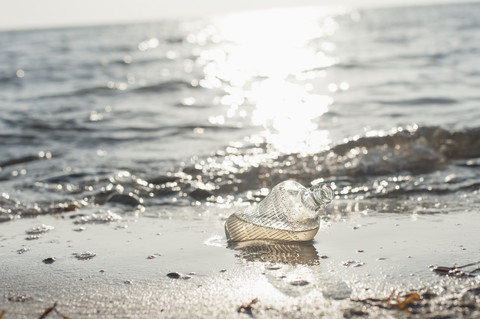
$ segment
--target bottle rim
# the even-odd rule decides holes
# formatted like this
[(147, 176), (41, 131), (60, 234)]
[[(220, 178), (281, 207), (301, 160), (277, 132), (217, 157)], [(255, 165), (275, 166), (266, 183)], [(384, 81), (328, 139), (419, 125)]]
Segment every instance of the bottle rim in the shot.
[(333, 200), (334, 196), (334, 191), (328, 184), (320, 183), (310, 187), (309, 191), (311, 192), (313, 196), (312, 197), (315, 202), (319, 207), (320, 208), (322, 208), (326, 206)]

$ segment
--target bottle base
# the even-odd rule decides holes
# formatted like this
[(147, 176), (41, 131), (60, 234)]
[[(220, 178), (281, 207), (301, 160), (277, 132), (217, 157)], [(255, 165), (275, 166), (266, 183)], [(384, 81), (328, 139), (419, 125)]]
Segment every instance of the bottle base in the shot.
[(225, 230), (228, 241), (234, 242), (254, 240), (268, 240), (288, 242), (300, 242), (311, 241), (317, 233), (319, 228), (317, 227), (313, 229), (305, 231), (291, 231), (259, 226), (245, 221), (232, 214), (227, 220), (225, 224)]

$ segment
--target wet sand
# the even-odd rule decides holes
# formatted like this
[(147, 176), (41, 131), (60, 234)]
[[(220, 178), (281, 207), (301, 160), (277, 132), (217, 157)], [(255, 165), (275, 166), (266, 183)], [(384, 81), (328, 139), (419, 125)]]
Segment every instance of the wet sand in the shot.
[[(0, 311), (5, 310), (4, 318), (39, 318), (44, 310), (55, 303), (59, 313), (72, 318), (236, 318), (290, 318), (327, 317), (331, 318), (376, 317), (479, 317), (480, 281), (475, 271), (480, 265), (476, 264), (460, 269), (456, 276), (445, 276), (433, 271), (431, 266), (458, 266), (478, 262), (480, 258), (480, 233), (478, 229), (480, 218), (478, 211), (443, 214), (377, 214), (330, 217), (324, 221), (313, 243), (284, 245), (261, 242), (228, 246), (222, 224), (232, 209), (185, 207), (137, 214), (118, 214), (123, 218), (107, 223), (90, 223), (88, 217), (99, 209), (86, 208), (62, 215), (16, 220), (0, 224)], [(31, 232), (46, 230), (35, 239)], [(52, 311), (47, 317), (57, 318), (58, 314)], [(393, 292), (392, 299), (386, 299)]]

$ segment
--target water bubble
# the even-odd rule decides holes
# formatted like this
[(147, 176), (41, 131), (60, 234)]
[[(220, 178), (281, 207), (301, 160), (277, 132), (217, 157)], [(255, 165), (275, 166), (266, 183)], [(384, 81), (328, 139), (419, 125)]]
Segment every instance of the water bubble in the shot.
[(19, 78), (23, 78), (25, 75), (25, 73), (23, 69), (18, 69), (16, 72), (16, 76)]
[(167, 58), (168, 59), (173, 60), (177, 57), (177, 53), (173, 51), (169, 50), (171, 51), (167, 51), (165, 55)]
[(35, 227), (31, 228), (25, 232), (29, 235), (34, 235), (43, 234), (48, 232), (54, 229), (54, 228), (55, 227), (43, 224), (42, 225)]
[(195, 98), (193, 97), (187, 97), (182, 99), (181, 104), (185, 106), (192, 106), (195, 102)]
[(345, 91), (349, 89), (350, 87), (349, 83), (347, 82), (341, 82), (340, 85), (340, 89), (343, 91)]
[(338, 91), (338, 87), (337, 84), (333, 83), (330, 83), (327, 88), (328, 88), (329, 91), (333, 93), (337, 91)]
[(74, 221), (74, 224), (101, 224), (114, 222), (118, 221), (122, 219), (118, 214), (113, 213), (110, 211), (105, 211), (107, 212), (100, 211), (100, 212), (92, 214), (88, 216), (84, 216)]
[(99, 121), (103, 119), (103, 115), (99, 113), (98, 113), (95, 111), (91, 111), (89, 118), (89, 121), (95, 122), (93, 121)]
[(132, 57), (129, 55), (127, 55), (123, 57), (123, 62), (126, 64), (130, 64), (132, 61)]
[(158, 47), (159, 43), (159, 40), (156, 38), (151, 38), (141, 42), (138, 44), (138, 48), (140, 51), (144, 51)]

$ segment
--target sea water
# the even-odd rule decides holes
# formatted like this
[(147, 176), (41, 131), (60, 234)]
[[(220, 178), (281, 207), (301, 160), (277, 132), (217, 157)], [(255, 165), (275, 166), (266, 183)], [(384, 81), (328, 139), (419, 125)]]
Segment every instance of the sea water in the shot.
[(336, 200), (327, 210), (330, 214), (389, 212), (420, 214), (472, 209), (479, 206), (480, 164), (480, 62), (479, 3), (416, 7), (355, 9), (296, 8), (271, 10), (136, 24), (0, 32), (0, 203), (0, 220), (70, 211), (86, 206), (118, 205), (128, 211), (141, 207), (148, 212), (170, 207), (211, 204), (241, 206), (260, 201), (273, 186), (289, 178), (306, 185), (315, 179), (335, 187)]

